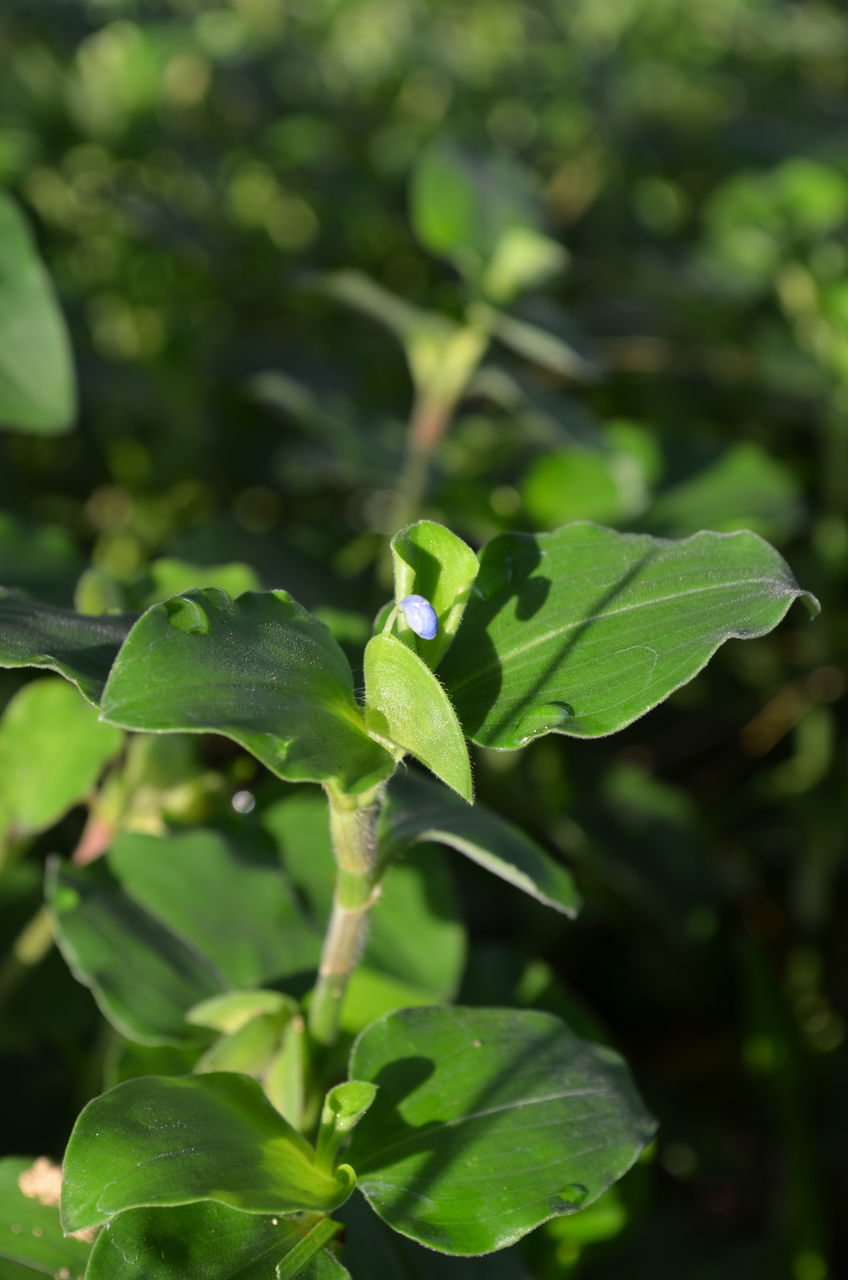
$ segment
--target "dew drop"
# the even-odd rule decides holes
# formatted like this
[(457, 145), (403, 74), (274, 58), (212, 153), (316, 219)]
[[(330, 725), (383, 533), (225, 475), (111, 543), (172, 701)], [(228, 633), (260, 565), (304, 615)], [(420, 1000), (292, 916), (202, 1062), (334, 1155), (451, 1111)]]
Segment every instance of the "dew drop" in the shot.
[(579, 1209), (585, 1202), (589, 1194), (588, 1187), (584, 1184), (576, 1182), (564, 1187), (552, 1200), (558, 1205), (557, 1211), (562, 1212), (569, 1209)]
[(569, 704), (562, 702), (550, 702), (526, 711), (519, 720), (512, 735), (512, 746), (522, 746), (536, 738), (559, 729), (575, 715), (573, 707)]
[(210, 634), (211, 629), (211, 623), (207, 614), (201, 605), (197, 600), (187, 596), (176, 596), (165, 601), (164, 605), (170, 625), (176, 629), (187, 634), (198, 635)]

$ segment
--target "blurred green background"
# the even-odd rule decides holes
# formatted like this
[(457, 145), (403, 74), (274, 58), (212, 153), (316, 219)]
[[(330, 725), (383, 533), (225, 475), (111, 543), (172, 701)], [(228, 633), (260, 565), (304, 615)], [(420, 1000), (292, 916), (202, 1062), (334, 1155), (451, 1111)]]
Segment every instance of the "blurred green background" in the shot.
[[(198, 580), (284, 588), (326, 618), (355, 653), (381, 600), (380, 550), (398, 515), (438, 518), (475, 545), (503, 529), (549, 529), (576, 518), (680, 538), (700, 528), (753, 528), (776, 544), (824, 609), (812, 625), (798, 608), (772, 637), (727, 647), (691, 687), (614, 739), (584, 744), (551, 736), (519, 754), (477, 753), (479, 795), (573, 863), (588, 903), (577, 924), (564, 926), (471, 869), (457, 868), (473, 945), (463, 998), (554, 1006), (622, 1049), (661, 1128), (653, 1155), (599, 1211), (543, 1228), (528, 1244), (523, 1264), (536, 1276), (820, 1279), (846, 1274), (845, 1189), (848, 1185), (845, 662), (848, 609), (848, 12), (824, 0), (229, 0), (5, 0), (0, 20), (0, 181), (27, 215), (68, 323), (78, 379), (78, 415), (67, 433), (0, 431), (0, 583), (88, 612), (137, 607)], [(54, 954), (15, 990), (0, 1035), (7, 1152), (60, 1152), (79, 1104), (100, 1088), (105, 1024)], [(425, 467), (409, 453), (433, 368), (468, 324), (486, 329), (479, 358), (445, 412)], [(0, 894), (0, 927), (10, 940), (37, 904), (43, 855), (73, 847), (82, 819), (75, 811), (37, 843)], [(202, 763), (235, 779), (242, 764), (216, 740)], [(4, 700), (24, 682), (4, 674)]]

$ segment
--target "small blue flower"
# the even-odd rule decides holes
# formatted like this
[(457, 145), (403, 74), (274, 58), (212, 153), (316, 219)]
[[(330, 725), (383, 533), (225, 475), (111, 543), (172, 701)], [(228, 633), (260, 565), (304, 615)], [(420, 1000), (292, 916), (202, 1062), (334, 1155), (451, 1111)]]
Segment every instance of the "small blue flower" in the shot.
[(436, 636), (438, 628), (438, 621), (436, 613), (429, 601), (424, 597), (418, 594), (410, 594), (400, 601), (399, 606), (408, 625), (419, 636), (425, 639), (432, 639)]

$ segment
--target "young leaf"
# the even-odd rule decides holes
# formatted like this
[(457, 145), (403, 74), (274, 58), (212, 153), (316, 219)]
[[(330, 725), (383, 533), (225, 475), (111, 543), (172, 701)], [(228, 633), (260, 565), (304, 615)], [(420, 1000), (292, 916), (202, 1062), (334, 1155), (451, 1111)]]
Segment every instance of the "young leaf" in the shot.
[(411, 772), (392, 779), (380, 837), (381, 856), (392, 857), (398, 850), (420, 841), (433, 841), (451, 847), (546, 905), (571, 916), (577, 915), (581, 900), (570, 874), (543, 849), (516, 827), (479, 803), (471, 807), (457, 802), (453, 796), (425, 778)]
[(431, 669), (400, 640), (388, 633), (380, 633), (370, 640), (365, 650), (364, 671), (366, 688), (365, 717), (369, 732), (392, 748), (399, 747), (411, 753), (443, 781), (470, 802), (473, 797), (470, 763), (464, 736), (449, 698)]
[(357, 1170), (358, 1185), (377, 1214), (395, 1230), (441, 1252), (462, 1255), (486, 1253), (509, 1245), (549, 1218), (567, 1214), (591, 1203), (630, 1167), (654, 1130), (621, 1059), (612, 1050), (580, 1040), (557, 1017), (537, 1012), (490, 1009), (432, 1008), (398, 1011), (367, 1028), (355, 1044), (350, 1063), (350, 1076), (380, 1085), (374, 1104), (355, 1130), (348, 1158)]
[(0, 587), (0, 668), (37, 667), (56, 671), (75, 684), (86, 699), (95, 704), (99, 703), (111, 666), (135, 619), (127, 616), (88, 617), (38, 602)]
[(330, 1211), (345, 1201), (353, 1188), (353, 1175), (348, 1166), (340, 1166), (332, 1176), (316, 1168), (313, 1149), (276, 1111), (253, 1078), (228, 1072), (184, 1078), (144, 1077), (124, 1082), (87, 1104), (76, 1121), (65, 1155), (61, 1217), (66, 1232), (101, 1224), (124, 1210), (149, 1206), (177, 1206), (209, 1199), (249, 1213), (284, 1214), (308, 1210)]
[(424, 519), (399, 531), (390, 541), (394, 568), (395, 602), (399, 603), (411, 594), (420, 594), (432, 605), (438, 620), (438, 631), (433, 639), (421, 641), (414, 638), (407, 627), (401, 626), (400, 636), (431, 668), (435, 668), (457, 632), (479, 567), (476, 555), (462, 540), (443, 526)]
[(804, 597), (814, 610), (818, 603), (799, 587), (781, 556), (754, 533), (700, 533), (679, 542), (617, 532), (591, 524), (577, 522), (546, 535), (506, 534), (493, 539), (482, 552), (480, 573), (460, 630), (440, 670), (467, 735), (485, 746), (514, 749), (549, 731), (576, 737), (599, 737), (624, 728), (694, 677), (726, 639), (758, 637), (774, 628), (797, 597)]
[(69, 686), (50, 677), (26, 684), (10, 701), (0, 721), (0, 808), (5, 808), (8, 823), (16, 834), (33, 833), (48, 829), (72, 806), (84, 798), (94, 785), (105, 764), (121, 747), (122, 733), (98, 721), (96, 711)]
[(499, 158), (471, 155), (449, 141), (438, 140), (422, 151), (413, 174), (410, 197), (412, 225), (419, 241), (429, 251), (454, 263), (460, 271), (473, 279), (478, 278), (494, 254), (503, 236), (517, 228), (536, 230), (542, 218), (528, 176), (515, 165)]
[[(134, 1209), (120, 1214), (103, 1227), (92, 1250), (86, 1280), (174, 1280), (175, 1275), (215, 1280), (276, 1280), (279, 1267), (287, 1262), (303, 1244), (308, 1228), (303, 1220), (242, 1213), (213, 1202), (200, 1202), (179, 1207)], [(290, 1275), (306, 1280), (340, 1280), (348, 1274), (326, 1249), (321, 1249)], [(330, 1232), (340, 1229), (326, 1218)]]
[(73, 366), (66, 329), (48, 276), (38, 256), (27, 225), (10, 197), (0, 192), (0, 425), (35, 434), (50, 435), (66, 432), (72, 427), (76, 406)]
[[(0, 1259), (21, 1267), (20, 1276), (39, 1275), (82, 1277), (91, 1246), (88, 1242), (63, 1236), (59, 1218), (58, 1204), (61, 1179), (60, 1169), (44, 1159), (7, 1158), (0, 1161)], [(0, 1261), (0, 1274), (5, 1280), (6, 1270)], [(16, 1269), (9, 1274), (16, 1280), (19, 1273)]]
[(279, 777), (296, 781), (336, 781), (344, 790), (366, 790), (390, 775), (395, 765), (387, 752), (368, 736), (353, 694), (352, 674), (343, 653), (327, 628), (282, 591), (244, 594), (234, 601), (222, 591), (211, 588), (184, 593), (149, 609), (133, 627), (117, 659), (103, 695), (102, 716), (111, 723), (142, 731), (219, 732), (241, 744)]

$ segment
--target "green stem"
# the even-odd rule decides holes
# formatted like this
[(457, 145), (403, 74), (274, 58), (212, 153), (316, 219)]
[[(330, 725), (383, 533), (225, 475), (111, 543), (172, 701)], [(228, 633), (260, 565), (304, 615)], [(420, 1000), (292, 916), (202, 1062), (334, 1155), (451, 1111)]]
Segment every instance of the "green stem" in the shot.
[(376, 856), (376, 826), (378, 807), (371, 795), (365, 803), (327, 787), (330, 806), (330, 829), (337, 867), (337, 875), (331, 916), (323, 947), (318, 979), (310, 1004), (308, 1024), (311, 1035), (317, 1043), (328, 1047), (334, 1044), (338, 1036), (342, 1007), (348, 984), (363, 951), (367, 935), (369, 913), (378, 893), (378, 874)]

